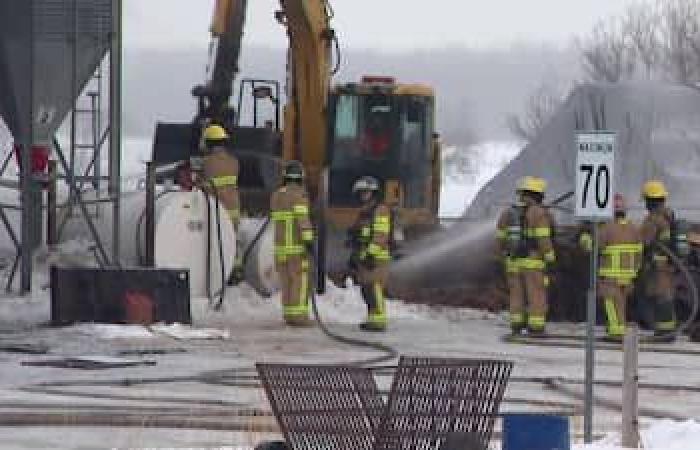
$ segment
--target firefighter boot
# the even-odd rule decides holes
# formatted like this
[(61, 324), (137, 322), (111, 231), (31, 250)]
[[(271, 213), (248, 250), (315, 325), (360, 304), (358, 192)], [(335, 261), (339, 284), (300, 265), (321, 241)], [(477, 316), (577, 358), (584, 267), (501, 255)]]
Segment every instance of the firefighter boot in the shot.
[(676, 327), (676, 322), (674, 306), (672, 301), (661, 300), (657, 298), (655, 304), (655, 330), (654, 335), (657, 341), (670, 343), (675, 341), (676, 337), (675, 331)]
[(546, 320), (544, 316), (530, 315), (528, 319), (527, 325), (528, 335), (534, 337), (541, 337), (545, 335), (545, 330)]
[(510, 324), (511, 332), (513, 336), (518, 336), (522, 334), (527, 328), (526, 323), (526, 315), (521, 312), (517, 313), (511, 312), (510, 315)]

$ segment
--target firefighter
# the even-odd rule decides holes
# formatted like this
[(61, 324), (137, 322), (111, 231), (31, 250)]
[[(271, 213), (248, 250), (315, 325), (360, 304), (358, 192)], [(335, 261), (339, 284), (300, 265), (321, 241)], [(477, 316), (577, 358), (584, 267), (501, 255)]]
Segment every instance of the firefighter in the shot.
[(361, 286), (361, 292), (368, 309), (367, 320), (359, 325), (363, 331), (385, 331), (387, 326), (387, 319), (385, 285), (388, 274), (388, 265), (391, 259), (390, 245), (391, 229), (391, 212), (388, 206), (381, 201), (379, 181), (373, 177), (365, 176), (358, 179), (353, 186), (353, 193), (358, 196), (361, 202), (361, 207), (357, 220), (350, 230), (352, 251), (350, 262), (350, 269), (354, 273), (356, 282)]
[[(619, 340), (624, 336), (626, 324), (626, 306), (633, 289), (634, 281), (642, 264), (642, 252), (643, 248), (640, 229), (626, 218), (627, 212), (625, 198), (620, 194), (616, 194), (614, 198), (614, 213), (615, 217), (613, 221), (600, 225), (598, 237), (599, 241), (600, 255), (598, 287), (599, 295), (603, 302), (607, 326), (607, 335), (610, 339)], [(590, 233), (586, 232), (581, 235), (581, 244), (585, 250), (590, 252), (592, 248), (592, 242)]]
[(499, 252), (503, 258), (509, 292), (510, 306), (510, 323), (513, 334), (519, 334), (526, 329), (532, 335), (543, 334), (545, 330), (547, 307), (547, 288), (550, 280), (549, 274), (556, 260), (552, 242), (553, 221), (548, 211), (542, 205), (546, 189), (546, 181), (538, 177), (526, 176), (520, 180), (516, 193), (518, 198), (515, 204), (502, 213), (497, 225), (497, 237)]
[(642, 194), (648, 213), (642, 225), (642, 233), (645, 261), (647, 265), (644, 282), (645, 293), (651, 300), (654, 305), (655, 321), (654, 327), (656, 336), (668, 337), (668, 341), (673, 340), (673, 333), (677, 325), (673, 301), (675, 292), (674, 286), (675, 280), (673, 265), (665, 254), (657, 248), (659, 243), (667, 248), (673, 248), (672, 228), (674, 217), (673, 213), (666, 205), (668, 193), (663, 181), (651, 180), (645, 183), (642, 190)]
[(284, 319), (287, 324), (293, 326), (307, 326), (311, 325), (309, 298), (310, 281), (309, 277), (310, 265), (310, 257), (313, 248), (314, 234), (310, 217), (309, 201), (304, 188), (304, 170), (302, 164), (296, 161), (289, 161), (284, 170), (283, 185), (271, 196), (271, 219), (274, 225), (275, 235), (275, 253), (276, 267), (282, 281), (282, 298)]
[(230, 136), (222, 126), (214, 124), (208, 126), (203, 132), (204, 145), (203, 172), (206, 179), (202, 188), (208, 192), (215, 192), (218, 199), (224, 206), (231, 221), (237, 231), (240, 218), (240, 206), (238, 188), (239, 163), (237, 159), (227, 151), (226, 147)]

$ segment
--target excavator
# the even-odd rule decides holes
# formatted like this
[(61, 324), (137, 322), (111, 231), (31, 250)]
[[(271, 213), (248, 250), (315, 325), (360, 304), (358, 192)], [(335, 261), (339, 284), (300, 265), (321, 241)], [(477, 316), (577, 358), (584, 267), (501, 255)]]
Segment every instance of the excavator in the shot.
[(307, 174), (307, 188), (316, 208), (319, 231), (319, 265), (324, 273), (341, 275), (346, 265), (347, 252), (344, 248), (346, 230), (355, 219), (359, 205), (352, 193), (353, 181), (366, 174), (381, 180), (385, 201), (394, 208), (397, 225), (393, 231), (397, 241), (409, 239), (437, 226), (440, 189), (440, 146), (435, 127), (435, 97), (432, 88), (422, 85), (397, 83), (393, 77), (365, 76), (360, 81), (331, 85), (331, 80), (341, 64), (338, 38), (331, 24), (334, 12), (329, 0), (282, 0), (274, 18), (286, 29), (289, 43), (284, 107), (279, 81), (247, 78), (239, 81), (237, 107), (231, 106), (244, 33), (247, 0), (217, 0), (212, 21), (212, 58), (207, 82), (191, 90), (198, 103), (198, 113), (192, 122), (181, 124), (157, 124), (153, 158), (159, 164), (188, 159), (197, 149), (202, 130), (206, 124), (214, 122), (224, 126), (232, 137), (229, 149), (239, 159), (241, 167), (239, 182), (243, 216), (260, 216), (268, 214), (270, 195), (278, 185), (283, 161), (301, 160)]

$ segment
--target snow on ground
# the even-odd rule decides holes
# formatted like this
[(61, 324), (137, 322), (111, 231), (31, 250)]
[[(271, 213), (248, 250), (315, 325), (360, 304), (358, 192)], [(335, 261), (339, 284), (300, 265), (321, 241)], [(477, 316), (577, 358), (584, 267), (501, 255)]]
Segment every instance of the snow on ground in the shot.
[[(678, 421), (662, 420), (653, 422), (648, 428), (641, 431), (642, 447), (646, 450), (697, 450), (700, 446), (700, 423), (691, 420), (682, 422)], [(574, 446), (573, 450), (623, 450), (619, 445), (619, 435), (611, 435), (593, 445), (584, 445)]]
[[(130, 349), (176, 349), (185, 351), (149, 357), (158, 365), (91, 373), (23, 366), (24, 361), (46, 357), (0, 353), (4, 369), (0, 374), (0, 397), (12, 412), (47, 404), (65, 405), (72, 413), (89, 406), (108, 414), (127, 406), (162, 408), (169, 414), (191, 415), (193, 420), (200, 418), (193, 408), (228, 398), (255, 406), (269, 408), (261, 392), (204, 382), (231, 368), (251, 368), (255, 361), (333, 362), (375, 356), (369, 351), (343, 346), (324, 338), (316, 328), (299, 330), (283, 327), (279, 295), (263, 299), (245, 284), (228, 290), (223, 312), (212, 311), (206, 299), (192, 299), (193, 327), (180, 325), (145, 327), (100, 325), (81, 325), (56, 329), (44, 327), (50, 315), (46, 268), (50, 262), (80, 260), (89, 252), (84, 241), (67, 242), (58, 254), (38, 254), (35, 290), (30, 298), (4, 298), (0, 305), (0, 331), (4, 340), (47, 344), (50, 357), (95, 355), (109, 357)], [(390, 332), (372, 338), (396, 347), (400, 353), (468, 357), (504, 358), (515, 361), (515, 377), (581, 377), (583, 361), (581, 349), (562, 348), (556, 350), (506, 344), (501, 339), (508, 327), (504, 317), (467, 309), (439, 308), (390, 301)], [(140, 428), (82, 428), (77, 426), (63, 429), (31, 427), (19, 434), (15, 428), (0, 428), (1, 448), (55, 448), (68, 443), (81, 448), (91, 448), (90, 443), (109, 441), (119, 447), (164, 447), (185, 445), (212, 448), (240, 444), (246, 448), (265, 435), (186, 430), (175, 431)], [(491, 142), (470, 148), (468, 170), (462, 174), (448, 173), (443, 188), (442, 215), (459, 216), (483, 184), (520, 151), (519, 144)], [(321, 315), (333, 330), (353, 337), (366, 337), (357, 331), (356, 324), (364, 319), (365, 308), (356, 285), (345, 288), (330, 287), (326, 295), (317, 298)], [(577, 396), (535, 384), (510, 382), (502, 412), (541, 412), (548, 409), (539, 402), (554, 401), (554, 411), (581, 411)], [(700, 424), (693, 422), (651, 421), (643, 419), (643, 447), (650, 450), (687, 450), (700, 448)], [(699, 363), (680, 354), (640, 354), (642, 381), (686, 385), (700, 370)], [(664, 412), (660, 417), (697, 417), (700, 413), (700, 401), (692, 392), (644, 390), (640, 392), (640, 406)], [(43, 383), (66, 380), (112, 380), (125, 377), (158, 378), (163, 375), (196, 379), (190, 382), (103, 386), (88, 384), (75, 388), (78, 392), (31, 393)], [(621, 377), (621, 355), (616, 350), (598, 352), (596, 372), (601, 379), (616, 380)], [(138, 181), (150, 146), (131, 142), (124, 171)], [(597, 409), (595, 433), (610, 433), (620, 428), (617, 410)], [(611, 434), (593, 446), (574, 445), (573, 450), (617, 450), (618, 436)], [(603, 399), (619, 403), (619, 388), (599, 387), (595, 393)], [(580, 435), (580, 419), (572, 420), (572, 434)], [(173, 396), (192, 398), (192, 403), (178, 403)], [(222, 412), (214, 409), (207, 421), (220, 417)]]
[[(444, 217), (460, 217), (482, 187), (489, 181), (521, 151), (523, 144), (513, 141), (486, 141), (463, 149), (455, 147), (446, 147), (444, 151), (444, 160), (457, 160), (453, 165), (457, 167), (446, 167), (441, 194), (440, 214)], [(455, 152), (464, 152), (456, 156)]]

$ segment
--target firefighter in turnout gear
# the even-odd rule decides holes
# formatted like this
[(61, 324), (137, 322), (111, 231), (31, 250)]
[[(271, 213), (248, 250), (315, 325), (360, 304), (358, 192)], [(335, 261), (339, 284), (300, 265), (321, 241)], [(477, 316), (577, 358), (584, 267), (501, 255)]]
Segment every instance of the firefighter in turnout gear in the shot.
[[(616, 194), (614, 198), (614, 220), (599, 226), (599, 241), (600, 255), (598, 287), (600, 297), (603, 300), (607, 326), (607, 334), (609, 338), (619, 340), (624, 336), (626, 323), (626, 306), (633, 289), (635, 279), (641, 266), (642, 260), (643, 245), (639, 228), (626, 218), (627, 210), (624, 197), (620, 194)], [(590, 252), (592, 248), (592, 239), (589, 232), (584, 232), (580, 238), (580, 243), (585, 250)]]
[(675, 281), (674, 268), (668, 257), (658, 248), (657, 244), (661, 244), (670, 249), (674, 247), (674, 239), (672, 235), (672, 230), (674, 222), (674, 214), (666, 205), (668, 193), (664, 184), (656, 179), (644, 183), (642, 194), (648, 213), (642, 225), (642, 235), (644, 246), (644, 253), (646, 266), (644, 284), (645, 293), (654, 303), (655, 333), (659, 336), (669, 336), (669, 341), (673, 339), (673, 332), (677, 326), (673, 301), (675, 293), (674, 285)]
[(510, 301), (510, 322), (513, 333), (518, 334), (526, 329), (533, 335), (542, 334), (545, 330), (547, 307), (547, 289), (549, 282), (549, 274), (556, 260), (552, 242), (553, 221), (549, 213), (542, 205), (546, 189), (546, 181), (540, 178), (527, 176), (521, 180), (516, 190), (518, 198), (517, 202), (502, 213), (497, 225), (497, 239), (499, 252), (504, 261)]
[(276, 267), (282, 281), (282, 298), (284, 319), (287, 324), (293, 326), (311, 326), (309, 297), (310, 291), (310, 256), (313, 248), (314, 234), (310, 214), (310, 209), (308, 197), (304, 187), (304, 172), (303, 167), (297, 160), (287, 163), (284, 174), (284, 183), (271, 197), (271, 220), (274, 226), (275, 236), (275, 253)]
[(353, 184), (353, 193), (359, 196), (362, 204), (357, 220), (349, 231), (352, 250), (350, 261), (350, 269), (354, 274), (356, 282), (361, 286), (362, 295), (368, 309), (367, 320), (360, 325), (361, 329), (367, 331), (385, 331), (387, 326), (386, 296), (384, 288), (388, 274), (388, 265), (391, 259), (390, 245), (391, 231), (391, 212), (389, 207), (380, 200), (380, 188), (379, 181), (372, 177), (367, 176), (359, 179)]
[(203, 147), (204, 151), (202, 166), (206, 181), (202, 187), (206, 192), (214, 192), (218, 199), (224, 206), (232, 223), (237, 231), (240, 218), (240, 207), (238, 185), (239, 164), (237, 159), (225, 149), (230, 136), (221, 125), (210, 125), (204, 131), (203, 135), (204, 143)]

